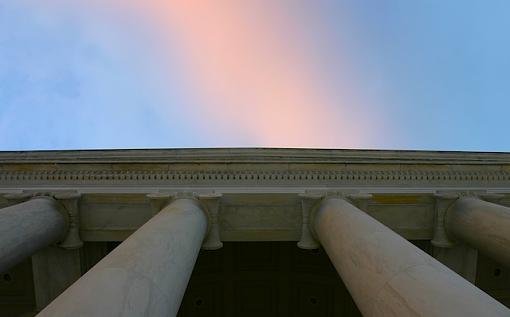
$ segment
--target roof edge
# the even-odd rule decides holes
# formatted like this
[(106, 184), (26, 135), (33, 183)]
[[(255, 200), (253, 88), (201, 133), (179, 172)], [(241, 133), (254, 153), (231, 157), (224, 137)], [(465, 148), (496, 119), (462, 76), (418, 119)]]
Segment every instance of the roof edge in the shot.
[(0, 151), (0, 164), (113, 164), (117, 163), (138, 164), (210, 163), (324, 163), (339, 164), (343, 163), (376, 164), (483, 164), (510, 164), (510, 153), (502, 152), (430, 151), (402, 150), (315, 149), (307, 148), (177, 148), (175, 149), (126, 149), (104, 150), (54, 150), (32, 151)]

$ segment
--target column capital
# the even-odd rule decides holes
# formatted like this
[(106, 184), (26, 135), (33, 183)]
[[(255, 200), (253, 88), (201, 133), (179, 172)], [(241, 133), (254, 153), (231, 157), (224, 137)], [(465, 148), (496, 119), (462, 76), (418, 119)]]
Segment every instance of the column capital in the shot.
[(220, 249), (223, 245), (220, 239), (219, 230), (219, 224), (218, 220), (219, 208), (222, 194), (211, 192), (200, 193), (188, 191), (176, 191), (172, 192), (156, 192), (145, 195), (150, 202), (153, 217), (168, 205), (177, 200), (182, 199), (189, 199), (196, 202), (207, 218), (207, 226), (206, 237), (203, 242), (202, 249), (207, 250), (213, 250)]
[(207, 250), (216, 250), (222, 248), (223, 244), (220, 239), (219, 216), (222, 194), (211, 193), (204, 194), (198, 195), (198, 200), (202, 203), (205, 214), (206, 213), (208, 220), (208, 228), (206, 237), (202, 245), (202, 249)]
[(58, 200), (71, 200), (80, 199), (82, 195), (80, 193), (76, 192), (58, 192), (53, 194), (53, 197)]
[(468, 198), (481, 198), (485, 196), (489, 196), (489, 197), (496, 194), (494, 194), (490, 193), (485, 190), (448, 190), (444, 191), (437, 191), (432, 195), (435, 197), (441, 199), (447, 199)]
[(79, 230), (80, 225), (79, 220), (80, 217), (79, 212), (79, 199), (81, 198), (81, 194), (77, 192), (63, 192), (61, 193), (55, 193), (53, 196), (64, 208), (67, 213), (69, 223), (68, 228), (67, 234), (62, 243), (59, 244), (59, 246), (65, 249), (77, 249), (83, 247), (83, 242), (80, 237)]
[(24, 192), (20, 192), (16, 193), (12, 193), (4, 194), (3, 197), (4, 198), (11, 204), (15, 204), (23, 202), (31, 198), (32, 196), (32, 194)]
[(453, 200), (463, 198), (474, 198), (486, 201), (497, 204), (500, 200), (504, 199), (506, 196), (505, 194), (497, 193), (490, 192), (485, 190), (475, 190), (471, 191), (440, 191), (436, 192), (433, 196), (438, 199), (444, 199), (446, 200), (451, 199)]
[(317, 200), (321, 199), (327, 195), (327, 193), (323, 191), (306, 191), (302, 193), (297, 194), (299, 195), (297, 196), (300, 197), (302, 199)]
[(315, 238), (315, 234), (313, 230), (313, 211), (315, 207), (325, 196), (325, 194), (320, 192), (306, 192), (297, 195), (299, 196), (301, 201), (302, 221), (302, 228), (301, 237), (297, 244), (298, 247), (305, 250), (316, 249), (320, 247), (319, 241)]
[(454, 192), (437, 192), (433, 195), (435, 199), (435, 205), (434, 228), (433, 237), (431, 243), (434, 247), (445, 248), (451, 248), (456, 244), (448, 236), (446, 230), (445, 220), (447, 211), (452, 205), (459, 197), (459, 194)]
[(503, 198), (504, 200), (505, 196), (504, 194), (494, 193), (488, 193), (486, 194), (480, 195), (480, 198), (483, 200), (493, 203), (499, 203)]
[(433, 194), (433, 197), (437, 200), (455, 200), (459, 198), (460, 196), (461, 195), (457, 192), (442, 192), (438, 191)]
[(172, 200), (183, 199), (197, 199), (199, 198), (199, 194), (197, 192), (187, 191), (179, 191), (171, 194)]
[(158, 212), (162, 210), (165, 206), (169, 204), (171, 196), (170, 194), (166, 193), (161, 193), (158, 192), (154, 193), (150, 193), (146, 195), (146, 197), (149, 201), (151, 206), (152, 216), (156, 215)]

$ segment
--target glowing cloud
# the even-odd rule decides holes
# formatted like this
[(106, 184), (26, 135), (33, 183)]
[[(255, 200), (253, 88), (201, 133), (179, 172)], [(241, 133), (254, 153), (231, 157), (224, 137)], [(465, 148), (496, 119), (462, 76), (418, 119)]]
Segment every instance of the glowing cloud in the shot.
[[(179, 0), (171, 1), (113, 0), (76, 3), (54, 0), (52, 9), (43, 8), (49, 12), (57, 10), (66, 16), (79, 20), (90, 38), (95, 38), (103, 50), (130, 69), (135, 78), (145, 69), (145, 76), (152, 82), (139, 89), (153, 89), (155, 95), (170, 93), (177, 79), (186, 97), (161, 97), (162, 103), (147, 106), (167, 117), (170, 129), (178, 129), (173, 123), (183, 121), (217, 145), (226, 146), (330, 147), (360, 147), (369, 145), (375, 125), (369, 119), (379, 116), (364, 113), (368, 102), (352, 79), (356, 77), (350, 68), (351, 58), (347, 49), (335, 48), (335, 76), (331, 76), (331, 71), (318, 67), (324, 47), (317, 46), (303, 19), (308, 20), (306, 2), (282, 1), (239, 1), (229, 0), (207, 1)], [(132, 41), (126, 39), (131, 33)]]
[[(355, 89), (346, 81), (337, 85), (339, 91), (332, 92), (322, 87), (321, 74), (314, 69), (314, 56), (305, 37), (299, 35), (300, 25), (292, 5), (274, 2), (242, 1), (227, 1), (174, 1), (130, 2), (131, 7), (158, 26), (160, 39), (165, 45), (167, 50), (178, 50), (188, 74), (187, 78), (200, 105), (200, 115), (211, 131), (221, 131), (225, 133), (243, 133), (251, 137), (253, 143), (263, 146), (358, 147), (366, 141), (368, 126), (360, 127), (353, 117), (359, 116), (356, 105), (363, 101), (354, 95)], [(346, 56), (337, 56), (342, 59), (348, 64)], [(341, 78), (349, 78), (347, 72)]]

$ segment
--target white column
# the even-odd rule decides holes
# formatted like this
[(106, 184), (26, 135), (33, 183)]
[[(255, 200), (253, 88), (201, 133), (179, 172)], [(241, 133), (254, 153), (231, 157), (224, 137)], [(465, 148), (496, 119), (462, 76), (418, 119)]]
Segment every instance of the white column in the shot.
[(0, 209), (0, 272), (3, 272), (43, 248), (64, 238), (68, 228), (66, 213), (58, 203), (50, 197), (41, 196), (33, 198), (28, 201)]
[(325, 199), (314, 215), (313, 229), (364, 317), (377, 316), (449, 316), (455, 317), (478, 316), (510, 316), (510, 311), (498, 302), (388, 228), (354, 206), (342, 198), (333, 197)]
[(470, 247), (463, 243), (455, 243), (449, 239), (446, 233), (445, 220), (447, 211), (458, 198), (458, 195), (449, 193), (441, 193), (435, 195), (435, 205), (436, 213), (434, 221), (434, 234), (431, 243), (433, 247), (433, 257), (437, 260), (451, 269), (469, 281), (474, 285), (476, 281), (476, 277), (478, 254), (477, 250)]
[(40, 311), (72, 284), (81, 277), (81, 258), (79, 249), (84, 245), (79, 236), (79, 206), (78, 201), (81, 195), (71, 192), (61, 192), (53, 195), (59, 204), (64, 207), (68, 220), (68, 228), (66, 236), (58, 245), (51, 245), (38, 251), (32, 255), (32, 261), (33, 279), (36, 311)]
[(43, 310), (38, 316), (56, 317), (61, 316), (98, 316), (175, 316), (179, 308), (203, 240), (207, 230), (207, 217), (197, 201), (191, 198), (179, 198), (166, 207), (140, 228)]
[(448, 209), (446, 216), (446, 230), (449, 237), (454, 240), (458, 240), (464, 242), (501, 263), (510, 266), (510, 208), (482, 200), (475, 197), (461, 197)]

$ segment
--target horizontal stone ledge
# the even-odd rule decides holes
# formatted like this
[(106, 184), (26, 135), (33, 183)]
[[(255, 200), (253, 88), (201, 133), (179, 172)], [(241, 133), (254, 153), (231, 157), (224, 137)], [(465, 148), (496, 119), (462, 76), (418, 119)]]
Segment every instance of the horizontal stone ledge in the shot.
[(171, 181), (186, 184), (210, 183), (221, 184), (226, 182), (243, 183), (280, 183), (285, 182), (289, 184), (304, 182), (312, 183), (323, 182), (331, 183), (346, 182), (354, 184), (361, 182), (382, 183), (445, 183), (463, 183), (477, 182), (485, 184), (490, 183), (510, 183), (510, 170), (501, 166), (480, 166), (476, 167), (448, 165), (444, 166), (422, 165), (404, 166), (400, 165), (392, 166), (379, 166), (375, 164), (358, 165), (332, 164), (325, 165), (317, 164), (310, 166), (298, 165), (294, 166), (273, 164), (266, 164), (258, 166), (253, 164), (233, 165), (227, 168), (223, 165), (206, 165), (160, 168), (156, 166), (143, 168), (123, 166), (102, 166), (88, 167), (67, 165), (59, 168), (35, 165), (31, 168), (26, 167), (20, 168), (7, 165), (0, 166), (0, 181), (5, 184), (45, 184), (49, 183), (72, 184), (110, 184), (114, 183), (127, 184), (158, 184)]
[[(301, 231), (297, 229), (295, 230), (244, 230), (220, 231), (221, 240), (224, 242), (237, 242), (260, 241), (299, 241), (301, 233)], [(89, 229), (85, 230), (81, 230), (80, 233), (81, 239), (86, 242), (124, 241), (124, 240), (137, 230), (135, 229), (115, 229), (111, 230), (105, 229)], [(428, 240), (432, 239), (432, 234), (431, 229), (421, 229), (404, 228), (400, 229), (392, 229), (407, 240)]]
[(87, 196), (96, 195), (115, 195), (130, 196), (139, 195), (145, 199), (146, 195), (160, 192), (169, 195), (180, 192), (190, 192), (200, 195), (214, 194), (223, 195), (296, 195), (312, 192), (317, 193), (343, 192), (348, 193), (373, 194), (375, 200), (379, 199), (383, 200), (382, 196), (410, 196), (433, 197), (437, 193), (453, 193), (472, 192), (482, 197), (486, 195), (495, 195), (502, 196), (502, 201), (507, 195), (510, 199), (510, 183), (506, 186), (487, 186), (475, 185), (471, 186), (433, 185), (429, 184), (421, 185), (412, 185), (404, 184), (383, 186), (370, 183), (363, 185), (344, 184), (336, 186), (329, 186), (325, 184), (310, 185), (306, 184), (287, 185), (283, 184), (278, 186), (274, 185), (261, 184), (257, 185), (235, 186), (231, 184), (219, 185), (210, 185), (182, 186), (178, 184), (147, 185), (141, 184), (134, 186), (117, 185), (113, 184), (104, 186), (72, 185), (63, 185), (58, 187), (45, 184), (44, 186), (28, 185), (18, 185), (14, 186), (0, 183), (0, 202), (2, 196), (14, 194), (31, 194), (44, 192), (49, 194), (65, 192), (71, 192)]
[(216, 163), (257, 162), (261, 163), (274, 162), (335, 162), (340, 163), (357, 162), (404, 163), (415, 162), (441, 164), (445, 162), (455, 162), (461, 164), (474, 164), (501, 163), (506, 164), (510, 159), (510, 153), (473, 152), (445, 151), (414, 151), (392, 150), (359, 150), (337, 149), (304, 149), (282, 148), (197, 148), (195, 149), (161, 149), (117, 150), (75, 150), (53, 151), (10, 151), (0, 152), (0, 162), (5, 164), (47, 163), (53, 164), (58, 163), (124, 163), (146, 163), (159, 164), (185, 162)]

